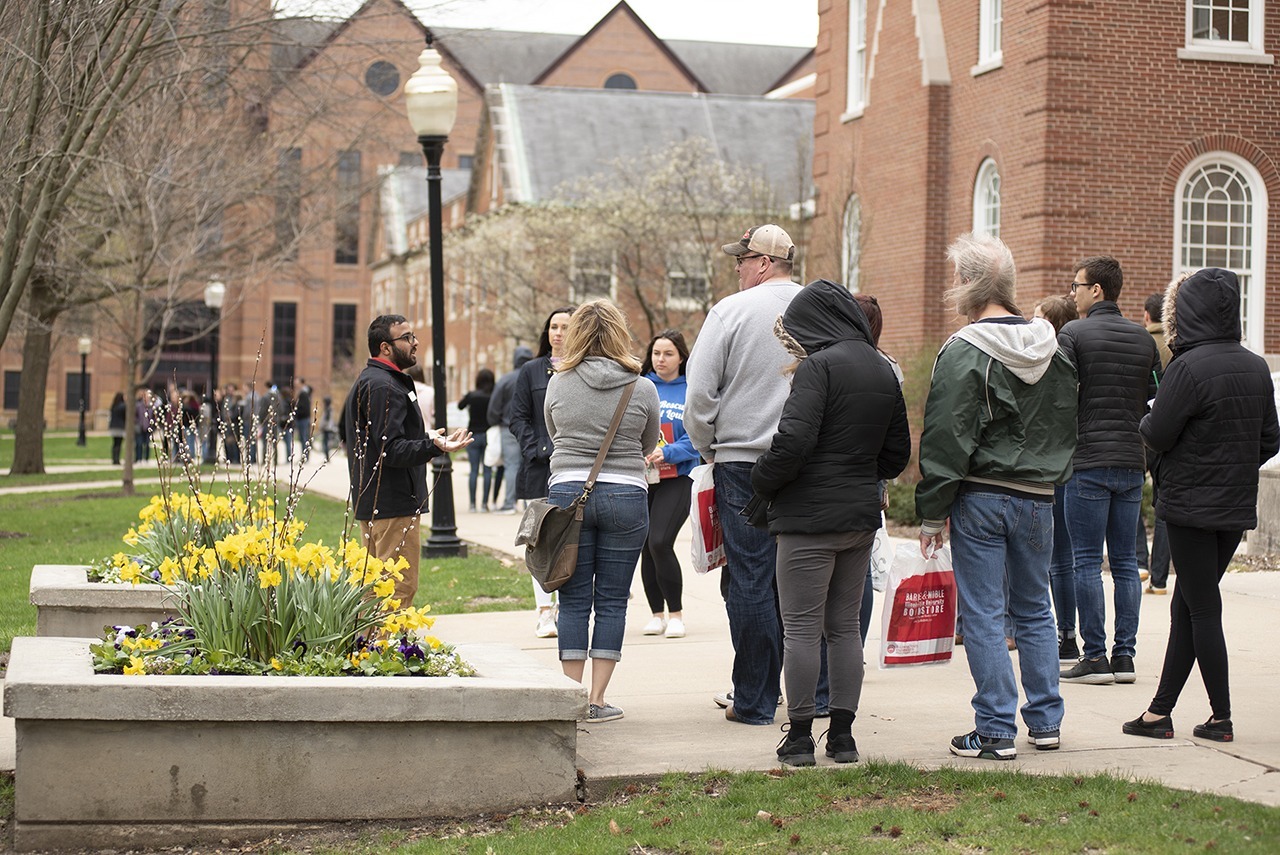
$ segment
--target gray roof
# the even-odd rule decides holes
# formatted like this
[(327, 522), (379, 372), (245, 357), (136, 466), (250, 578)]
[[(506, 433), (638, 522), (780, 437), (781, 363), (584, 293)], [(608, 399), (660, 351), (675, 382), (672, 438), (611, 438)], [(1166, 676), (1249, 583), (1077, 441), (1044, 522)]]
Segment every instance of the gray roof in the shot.
[[(389, 172), (385, 179), (393, 184), (393, 190), (403, 206), (406, 222), (411, 221), (425, 214), (428, 208), (427, 171), (426, 166), (398, 166)], [(470, 182), (471, 169), (441, 169), (441, 185), (442, 203), (446, 204), (467, 193)]]
[(431, 27), (431, 31), (438, 39), (442, 47), (451, 54), (483, 85), (502, 83), (531, 83), (545, 69), (581, 37), (576, 35), (438, 27)]
[(272, 25), (271, 63), (274, 82), (280, 83), (287, 73), (295, 68), (321, 46), (343, 22), (310, 17), (275, 18)]
[(500, 151), (504, 151), (507, 199), (520, 202), (547, 201), (570, 182), (608, 171), (615, 160), (644, 154), (696, 136), (708, 139), (726, 162), (748, 168), (768, 179), (777, 202), (787, 205), (809, 197), (814, 103), (809, 100), (732, 96), (505, 85), (490, 89), (488, 95)]
[(697, 41), (665, 40), (667, 47), (685, 63), (713, 93), (745, 95), (764, 95), (788, 71), (810, 52), (811, 48)]

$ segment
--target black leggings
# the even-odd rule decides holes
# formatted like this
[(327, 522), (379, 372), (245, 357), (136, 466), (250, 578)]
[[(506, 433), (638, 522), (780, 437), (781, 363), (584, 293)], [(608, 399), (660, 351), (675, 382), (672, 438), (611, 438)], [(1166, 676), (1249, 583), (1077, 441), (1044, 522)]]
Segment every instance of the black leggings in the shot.
[(1227, 652), (1222, 623), (1222, 602), (1219, 583), (1242, 537), (1242, 531), (1210, 531), (1167, 523), (1167, 531), (1172, 561), (1176, 568), (1176, 582), (1172, 593), (1170, 632), (1159, 685), (1148, 711), (1157, 715), (1170, 715), (1194, 664), (1198, 664), (1215, 720), (1229, 719), (1231, 714)]
[(650, 485), (648, 494), (649, 516), (649, 533), (641, 556), (641, 576), (646, 596), (653, 614), (663, 613), (664, 601), (669, 612), (682, 612), (682, 571), (674, 550), (674, 543), (677, 534), (689, 515), (692, 483), (688, 476), (678, 476)]

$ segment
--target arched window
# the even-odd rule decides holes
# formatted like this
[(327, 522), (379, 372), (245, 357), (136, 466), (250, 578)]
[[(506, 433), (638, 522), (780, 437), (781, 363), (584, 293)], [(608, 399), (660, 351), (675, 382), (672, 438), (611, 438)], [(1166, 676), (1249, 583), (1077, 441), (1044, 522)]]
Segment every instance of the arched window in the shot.
[(1209, 267), (1227, 268), (1238, 274), (1241, 289), (1243, 333), (1245, 345), (1260, 353), (1264, 347), (1264, 299), (1266, 247), (1265, 243), (1267, 202), (1265, 186), (1257, 169), (1241, 158), (1225, 152), (1213, 152), (1199, 157), (1187, 167), (1180, 178), (1175, 202), (1174, 273)]
[(853, 293), (858, 293), (860, 289), (861, 220), (861, 210), (859, 197), (855, 194), (851, 194), (847, 201), (843, 214), (841, 249), (842, 253), (842, 271), (846, 287)]
[(637, 90), (637, 84), (633, 77), (625, 73), (620, 72), (609, 76), (605, 82), (603, 88), (609, 89), (632, 90)]
[(981, 163), (975, 182), (973, 194), (973, 215), (972, 228), (975, 233), (986, 233), (998, 238), (1000, 234), (1001, 202), (1000, 193), (1000, 175), (994, 159), (988, 158)]

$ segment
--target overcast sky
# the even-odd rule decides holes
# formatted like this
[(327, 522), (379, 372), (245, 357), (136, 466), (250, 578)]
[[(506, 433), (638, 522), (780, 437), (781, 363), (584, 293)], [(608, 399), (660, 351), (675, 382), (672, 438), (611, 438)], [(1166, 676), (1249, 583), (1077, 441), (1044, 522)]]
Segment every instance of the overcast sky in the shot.
[[(785, 3), (774, 0), (628, 0), (635, 11), (660, 38), (790, 45), (812, 47), (817, 43), (817, 0), (795, 0)], [(618, 0), (405, 0), (427, 25), (583, 34), (616, 4)], [(342, 18), (358, 7), (362, 0), (273, 0), (277, 9), (286, 14), (323, 14)]]

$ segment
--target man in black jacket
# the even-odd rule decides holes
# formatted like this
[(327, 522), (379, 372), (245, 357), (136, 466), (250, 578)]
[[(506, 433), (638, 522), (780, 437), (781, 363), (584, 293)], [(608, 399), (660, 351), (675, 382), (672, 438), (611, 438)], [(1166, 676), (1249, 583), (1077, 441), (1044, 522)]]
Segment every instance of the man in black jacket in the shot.
[(368, 329), (369, 361), (350, 391), (343, 410), (340, 427), (346, 446), (355, 515), (370, 553), (386, 562), (403, 556), (410, 565), (396, 585), (395, 596), (404, 608), (412, 605), (417, 588), (421, 537), (419, 518), (427, 509), (428, 494), (425, 466), (428, 459), (469, 446), (472, 434), (461, 428), (446, 438), (444, 429), (427, 432), (412, 380), (404, 371), (416, 364), (417, 339), (403, 315), (385, 315), (375, 318)]
[[(1083, 655), (1073, 667), (1060, 673), (1062, 681), (1091, 684), (1136, 682), (1134, 661), (1141, 595), (1135, 547), (1146, 462), (1145, 450), (1137, 428), (1158, 385), (1162, 365), (1154, 341), (1142, 326), (1123, 318), (1116, 303), (1123, 284), (1121, 267), (1113, 257), (1099, 256), (1079, 261), (1071, 288), (1081, 318), (1066, 324), (1058, 335), (1061, 349), (1076, 365), (1078, 373), (1078, 441), (1073, 461), (1074, 473), (1065, 490), (1065, 517), (1071, 540)], [(1104, 538), (1114, 587), (1114, 635), (1110, 662), (1107, 657), (1105, 599), (1100, 574)]]

